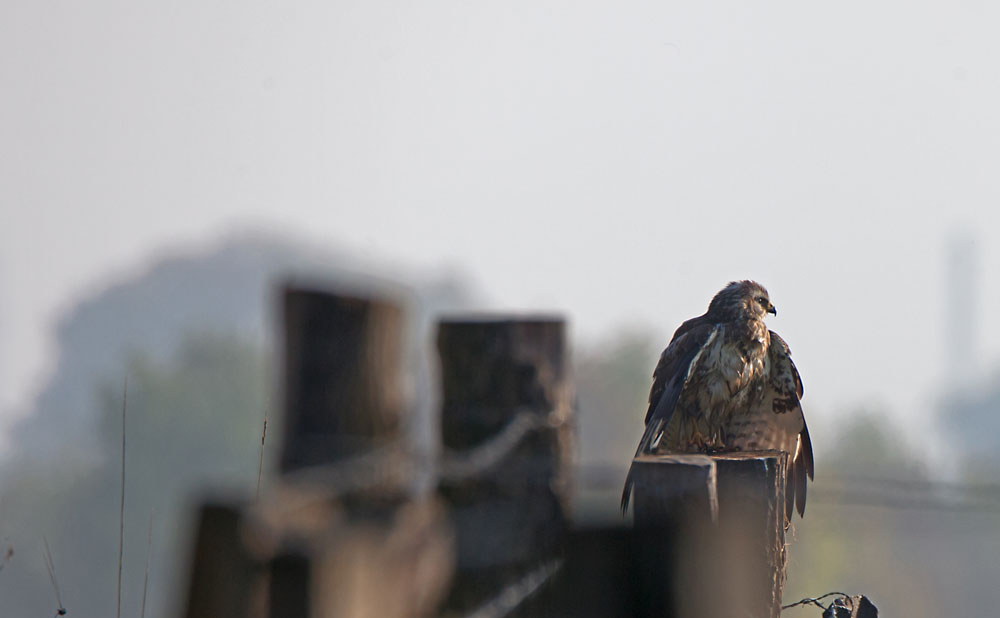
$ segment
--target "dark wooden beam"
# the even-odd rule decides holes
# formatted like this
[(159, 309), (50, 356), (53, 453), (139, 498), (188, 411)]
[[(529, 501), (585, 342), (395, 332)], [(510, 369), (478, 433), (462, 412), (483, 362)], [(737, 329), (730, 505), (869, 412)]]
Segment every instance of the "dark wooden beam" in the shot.
[(255, 564), (246, 550), (240, 535), (240, 507), (232, 504), (205, 503), (199, 510), (188, 585), (188, 596), (184, 614), (185, 618), (243, 618), (249, 614), (249, 592), (255, 573)]
[(346, 617), (425, 618), (433, 615), (448, 588), (455, 554), (451, 522), (437, 497), (414, 499), (406, 483), (416, 462), (409, 459), (404, 437), (404, 402), (402, 384), (403, 311), (398, 303), (387, 299), (359, 297), (291, 286), (282, 291), (284, 426), (280, 477), (272, 490), (253, 503), (210, 504), (202, 509), (186, 615), (190, 618), (264, 618), (338, 616)]
[(721, 454), (713, 457), (716, 464), (719, 507), (718, 527), (727, 559), (722, 567), (723, 577), (733, 585), (734, 596), (747, 607), (753, 608), (754, 616), (778, 618), (786, 576), (785, 513), (785, 486), (787, 454), (777, 451), (760, 452)]
[(449, 611), (467, 612), (556, 553), (566, 532), (572, 459), (572, 395), (565, 352), (565, 326), (562, 320), (549, 318), (448, 320), (440, 323), (437, 340), (441, 366), (442, 395), (441, 426), (447, 461), (467, 461), (470, 469), (476, 466), (477, 453), (485, 457), (491, 443), (496, 447), (514, 424), (529, 428), (503, 452), (500, 457), (471, 478), (462, 478), (462, 466), (445, 466), (446, 474), (441, 480), (441, 493), (451, 507), (457, 535), (458, 550), (457, 575), (447, 605)]
[(622, 526), (579, 529), (569, 531), (561, 555), (562, 563), (549, 585), (543, 588), (536, 597), (528, 601), (529, 615), (547, 618), (632, 618), (636, 616), (668, 616), (667, 609), (672, 607), (671, 568), (669, 557), (674, 539), (662, 528), (634, 528)]
[(405, 411), (402, 383), (403, 312), (399, 303), (389, 299), (359, 297), (310, 288), (286, 287), (282, 291), (284, 429), (281, 462), (282, 473), (306, 467), (333, 464), (400, 439)]
[(361, 520), (331, 511), (325, 521), (301, 521), (292, 526), (287, 519), (274, 520), (278, 527), (265, 534), (279, 539), (279, 549), (265, 562), (270, 576), (269, 595), (269, 618), (303, 618), (331, 616), (346, 618), (427, 618), (434, 615), (447, 590), (454, 564), (453, 535), (445, 511), (436, 499), (406, 503), (386, 518)]
[(774, 618), (779, 615), (785, 576), (784, 491), (787, 454), (769, 451), (756, 453), (733, 453), (708, 456), (698, 455), (640, 456), (633, 463), (635, 527), (640, 534), (647, 528), (675, 539), (665, 560), (669, 561), (670, 594), (668, 614), (682, 617), (733, 615)]

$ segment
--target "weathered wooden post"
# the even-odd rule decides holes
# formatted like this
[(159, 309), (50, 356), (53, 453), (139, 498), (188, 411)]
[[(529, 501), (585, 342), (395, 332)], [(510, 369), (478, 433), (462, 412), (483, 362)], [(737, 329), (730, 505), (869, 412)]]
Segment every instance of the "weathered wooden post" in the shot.
[[(633, 463), (635, 528), (640, 535), (645, 530), (661, 530), (673, 539), (672, 550), (663, 558), (671, 563), (666, 572), (669, 582), (660, 582), (661, 587), (670, 590), (662, 607), (654, 603), (652, 615), (668, 615), (682, 618), (723, 615), (775, 618), (779, 617), (784, 578), (784, 488), (787, 454), (769, 451), (758, 453), (733, 453), (708, 456), (690, 455), (639, 456)], [(643, 581), (644, 589), (655, 590), (655, 582)]]
[[(413, 465), (403, 434), (406, 405), (402, 389), (403, 315), (401, 305), (389, 299), (353, 296), (299, 287), (282, 289), (284, 424), (280, 477), (275, 490), (251, 506), (234, 505), (223, 530), (225, 543), (208, 543), (209, 551), (198, 551), (187, 616), (194, 618), (213, 616), (298, 617), (304, 618), (339, 617), (419, 618), (432, 615), (446, 591), (454, 558), (451, 528), (438, 499), (413, 499), (409, 488)], [(202, 516), (202, 529), (213, 521)]]
[(531, 603), (536, 615), (548, 618), (633, 618), (637, 616), (665, 616), (663, 609), (670, 593), (668, 568), (671, 564), (663, 558), (670, 553), (673, 541), (664, 528), (641, 529), (621, 526), (606, 528), (590, 528), (571, 530), (565, 541), (561, 567), (552, 580)]
[(565, 352), (565, 325), (558, 319), (445, 320), (439, 324), (438, 345), (441, 367), (442, 397), (441, 426), (446, 455), (440, 491), (451, 508), (457, 536), (457, 573), (446, 607), (451, 611), (466, 612), (501, 591), (502, 587), (556, 554), (567, 526), (572, 445), (572, 395)]
[(250, 598), (248, 594), (257, 567), (240, 539), (240, 508), (234, 505), (207, 503), (200, 508), (185, 613), (186, 618), (242, 618), (248, 615)]
[(714, 523), (718, 517), (717, 471), (714, 460), (704, 455), (643, 455), (634, 459), (632, 467), (634, 506), (634, 528), (638, 537), (650, 536), (661, 542), (648, 544), (634, 543), (635, 560), (645, 566), (635, 574), (640, 593), (638, 600), (642, 615), (658, 617), (692, 617), (722, 615), (715, 612), (716, 608), (698, 593), (704, 577), (711, 577), (711, 571), (702, 559)]
[(261, 518), (251, 523), (249, 529), (258, 529), (263, 537), (273, 536), (277, 543), (267, 554), (270, 579), (267, 615), (271, 618), (369, 618), (417, 618), (432, 616), (446, 593), (454, 559), (451, 529), (438, 501), (420, 500), (382, 511), (379, 517), (361, 519), (336, 505), (328, 506), (328, 516), (316, 518), (316, 514), (296, 517), (294, 513), (283, 514), (281, 504), (273, 504), (270, 512), (258, 512)]
[(309, 288), (287, 287), (282, 294), (283, 343), (284, 433), (280, 470), (285, 473), (308, 467), (333, 464), (400, 440), (405, 408), (402, 386), (403, 311), (400, 304), (387, 299), (365, 298), (327, 292)]
[[(324, 502), (324, 492), (334, 489), (341, 512), (326, 516), (326, 522), (304, 524), (315, 531), (282, 528), (282, 518), (271, 520), (280, 537), (295, 541), (283, 544), (281, 564), (296, 566), (287, 577), (272, 570), (279, 564), (272, 563), (270, 616), (369, 616), (406, 618), (434, 612), (448, 581), (452, 562), (452, 541), (445, 515), (433, 498), (412, 502), (408, 492), (414, 464), (404, 443), (404, 415), (408, 410), (403, 394), (404, 314), (400, 304), (388, 299), (354, 297), (311, 289), (288, 288), (283, 293), (285, 430), (281, 466), (285, 484), (293, 483), (299, 492)], [(358, 461), (375, 454), (370, 462)], [(423, 589), (412, 590), (415, 581)], [(346, 467), (347, 475), (335, 473)]]
[(310, 616), (316, 603), (312, 593), (315, 583), (314, 566), (305, 552), (284, 550), (271, 557), (267, 565), (269, 571), (267, 581), (268, 590), (266, 615), (270, 618), (297, 618)]
[(713, 457), (717, 468), (717, 484), (719, 504), (718, 537), (724, 544), (720, 554), (727, 558), (722, 566), (722, 575), (730, 584), (733, 596), (756, 616), (775, 618), (779, 616), (785, 580), (786, 553), (785, 538), (785, 481), (787, 470), (787, 454), (779, 451), (761, 451), (763, 452), (718, 454)]

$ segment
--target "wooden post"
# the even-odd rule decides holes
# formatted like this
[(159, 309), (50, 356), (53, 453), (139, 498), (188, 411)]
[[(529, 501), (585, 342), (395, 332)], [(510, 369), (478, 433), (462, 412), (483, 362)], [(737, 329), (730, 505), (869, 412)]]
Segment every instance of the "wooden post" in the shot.
[(699, 592), (713, 575), (703, 555), (712, 536), (713, 523), (718, 519), (717, 474), (715, 463), (710, 457), (699, 455), (641, 455), (632, 462), (634, 509), (634, 526), (638, 537), (648, 536), (657, 539), (658, 543), (635, 543), (635, 560), (644, 566), (635, 574), (641, 593), (638, 602), (642, 609), (641, 615), (688, 618), (719, 615), (716, 605)]
[(779, 451), (764, 451), (753, 453), (736, 453), (720, 454), (713, 457), (717, 467), (720, 538), (724, 540), (724, 555), (728, 557), (721, 567), (725, 579), (731, 583), (734, 597), (751, 609), (754, 616), (775, 618), (779, 616), (785, 580), (786, 553), (785, 540), (785, 485), (787, 454)]
[(281, 463), (282, 473), (302, 468), (335, 463), (399, 439), (401, 435), (404, 406), (402, 384), (403, 313), (400, 305), (387, 299), (362, 298), (311, 289), (288, 287), (282, 293), (284, 337), (284, 436)]
[(249, 592), (254, 574), (254, 565), (240, 538), (240, 510), (237, 506), (208, 503), (204, 505), (199, 512), (185, 614), (186, 618), (242, 618), (247, 616), (249, 608)]
[(308, 618), (312, 615), (310, 609), (314, 603), (311, 592), (315, 586), (312, 561), (307, 553), (290, 550), (283, 550), (268, 561), (267, 566), (268, 573), (267, 614), (268, 618)]
[(716, 521), (718, 516), (717, 471), (714, 459), (703, 455), (640, 455), (634, 459), (632, 466), (634, 485), (633, 490), (635, 498), (634, 517), (636, 527), (662, 527), (669, 523), (682, 524), (682, 519), (695, 518), (701, 521)]
[(683, 618), (720, 615), (752, 616), (756, 618), (775, 618), (779, 617), (784, 580), (784, 487), (787, 454), (770, 451), (757, 453), (733, 453), (708, 456), (696, 455), (642, 456), (635, 459), (633, 465), (636, 531), (659, 528), (675, 540), (668, 558), (671, 594), (663, 611), (655, 612)]
[[(449, 578), (454, 554), (450, 526), (436, 500), (412, 502), (406, 485), (415, 462), (409, 459), (403, 434), (405, 409), (402, 392), (403, 312), (399, 304), (386, 299), (360, 298), (310, 289), (286, 288), (283, 292), (285, 431), (282, 459), (282, 496), (258, 510), (266, 524), (259, 533), (276, 539), (277, 550), (267, 561), (271, 574), (269, 590), (270, 616), (372, 616), (410, 618), (429, 615), (435, 610)], [(295, 513), (287, 510), (288, 504), (296, 504)]]
[(549, 618), (632, 618), (636, 616), (665, 616), (671, 593), (669, 573), (670, 561), (663, 558), (669, 554), (673, 540), (663, 528), (633, 528), (621, 527), (579, 529), (570, 531), (566, 539), (562, 564), (549, 585), (542, 589), (536, 598), (529, 601), (534, 615)]
[(270, 575), (268, 617), (273, 618), (425, 618), (434, 615), (447, 589), (454, 561), (452, 528), (439, 501), (432, 499), (405, 504), (382, 518), (356, 519), (331, 508), (326, 516), (317, 511), (300, 520), (264, 515), (254, 523), (269, 529), (259, 535), (278, 539), (278, 548), (266, 562)]
[(439, 324), (438, 337), (443, 397), (441, 419), (443, 442), (447, 453), (472, 453), (469, 466), (475, 465), (475, 453), (485, 453), (492, 441), (501, 440), (513, 423), (526, 422), (533, 426), (496, 462), (472, 478), (461, 478), (462, 469), (441, 479), (441, 493), (452, 508), (458, 547), (457, 575), (446, 608), (465, 613), (499, 592), (503, 586), (555, 554), (566, 529), (572, 449), (572, 397), (565, 355), (565, 323), (556, 319), (492, 320), (449, 320)]
[(394, 302), (288, 287), (283, 292), (285, 430), (281, 466), (283, 474), (275, 488), (256, 503), (205, 507), (202, 514), (187, 611), (188, 618), (267, 617), (425, 618), (433, 614), (446, 591), (454, 559), (452, 528), (438, 499), (413, 501), (405, 484), (414, 462), (408, 459), (403, 441), (402, 350), (402, 309)]

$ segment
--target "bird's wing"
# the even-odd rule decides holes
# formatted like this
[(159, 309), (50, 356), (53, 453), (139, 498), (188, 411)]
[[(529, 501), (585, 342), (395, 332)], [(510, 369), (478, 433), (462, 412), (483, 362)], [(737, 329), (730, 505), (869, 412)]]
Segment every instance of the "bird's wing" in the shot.
[[(681, 393), (691, 374), (690, 370), (702, 349), (716, 336), (719, 327), (703, 316), (684, 322), (677, 330), (667, 348), (663, 351), (653, 374), (654, 381), (650, 391), (645, 430), (636, 451), (636, 455), (649, 451), (651, 445), (655, 444), (662, 434), (673, 413)], [(625, 482), (622, 499), (622, 511), (627, 510), (631, 491), (631, 468)]]
[(666, 420), (670, 418), (690, 373), (690, 368), (695, 358), (716, 333), (718, 326), (701, 316), (685, 322), (678, 328), (667, 347), (662, 353), (653, 374), (653, 384), (650, 391), (648, 407), (645, 422), (648, 428), (651, 419), (661, 418)]
[(728, 445), (743, 450), (782, 450), (789, 453), (790, 459), (786, 485), (786, 517), (790, 520), (794, 508), (801, 516), (804, 512), (806, 499), (806, 481), (814, 477), (814, 466), (812, 446), (800, 402), (803, 392), (801, 378), (792, 360), (788, 346), (777, 334), (771, 331), (770, 338), (767, 379), (759, 396), (755, 398), (746, 414), (733, 416), (727, 431)]

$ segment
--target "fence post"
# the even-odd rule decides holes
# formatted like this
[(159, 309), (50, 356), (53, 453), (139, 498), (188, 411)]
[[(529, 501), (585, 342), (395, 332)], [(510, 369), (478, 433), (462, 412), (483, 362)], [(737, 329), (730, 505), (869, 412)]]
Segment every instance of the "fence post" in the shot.
[(301, 468), (336, 463), (399, 439), (403, 426), (404, 404), (402, 386), (403, 310), (399, 304), (386, 299), (364, 298), (292, 286), (282, 290), (284, 431), (280, 470), (287, 473)]
[(725, 541), (724, 554), (726, 558), (723, 575), (745, 607), (750, 608), (753, 616), (778, 618), (784, 589), (786, 560), (785, 531), (785, 486), (787, 454), (779, 451), (753, 452), (720, 454), (713, 457), (717, 466), (720, 538)]
[(487, 453), (484, 444), (503, 440), (514, 423), (527, 422), (533, 429), (510, 446), (511, 450), (473, 478), (463, 478), (461, 466), (442, 471), (441, 492), (451, 509), (457, 540), (457, 572), (446, 607), (451, 612), (467, 612), (499, 592), (504, 586), (555, 554), (565, 533), (569, 499), (569, 479), (572, 451), (572, 396), (565, 353), (565, 323), (558, 319), (499, 319), (491, 320), (450, 320), (439, 323), (437, 343), (440, 359), (442, 392), (441, 425), (447, 463), (450, 453)]
[[(450, 574), (453, 556), (450, 528), (439, 504), (434, 498), (412, 502), (408, 493), (414, 462), (406, 460), (402, 363), (404, 314), (401, 305), (387, 299), (357, 297), (289, 286), (283, 292), (285, 434), (281, 459), (282, 483), (306, 503), (328, 503), (330, 508), (313, 508), (314, 516), (281, 515), (282, 504), (271, 505), (280, 515), (271, 518), (269, 534), (278, 537), (279, 554), (270, 560), (270, 616), (367, 616), (374, 609), (385, 618), (404, 618), (429, 615), (440, 601)], [(415, 581), (425, 589), (412, 590)], [(359, 482), (345, 487), (340, 481)]]
[(538, 615), (547, 618), (632, 618), (636, 616), (661, 617), (671, 615), (663, 610), (668, 606), (670, 592), (669, 561), (664, 559), (670, 552), (673, 540), (663, 528), (634, 528), (621, 526), (577, 529), (570, 531), (565, 543), (562, 567), (549, 585), (531, 602)]
[(752, 616), (756, 618), (775, 618), (779, 617), (784, 580), (784, 490), (786, 454), (774, 451), (711, 455), (639, 456), (633, 462), (635, 528), (640, 535), (645, 529), (662, 529), (675, 541), (667, 559), (670, 595), (663, 613), (684, 618), (715, 615)]
[(413, 500), (408, 489), (412, 468), (403, 439), (405, 409), (402, 388), (403, 309), (391, 300), (359, 297), (290, 286), (282, 290), (284, 424), (280, 478), (275, 488), (255, 504), (233, 503), (222, 508), (203, 508), (187, 612), (189, 618), (241, 616), (318, 618), (322, 616), (404, 618), (423, 618), (433, 614), (447, 589), (454, 557), (450, 525), (438, 499)]
[(250, 600), (248, 592), (252, 585), (255, 569), (254, 562), (246, 550), (240, 536), (240, 510), (238, 506), (224, 504), (206, 503), (199, 510), (185, 612), (186, 618), (242, 618), (248, 615)]
[(634, 559), (643, 566), (635, 575), (640, 592), (637, 602), (641, 608), (641, 615), (688, 618), (719, 615), (713, 603), (708, 603), (700, 592), (704, 578), (711, 577), (711, 568), (702, 557), (712, 536), (712, 524), (718, 517), (717, 479), (715, 462), (709, 457), (701, 455), (642, 455), (634, 459), (632, 466), (635, 534), (641, 539), (646, 536), (657, 539), (657, 543), (634, 542)]
[(270, 575), (268, 618), (313, 618), (332, 617), (355, 618), (424, 618), (434, 615), (446, 592), (453, 565), (453, 544), (450, 526), (438, 500), (422, 500), (407, 503), (376, 518), (357, 519), (334, 509), (324, 521), (310, 521), (310, 516), (299, 522), (282, 519), (254, 522), (258, 526), (271, 528), (264, 535), (275, 535), (279, 541), (276, 550), (267, 562)]

